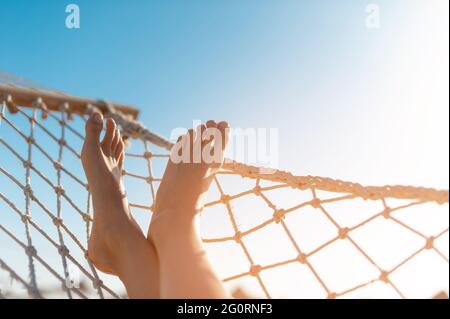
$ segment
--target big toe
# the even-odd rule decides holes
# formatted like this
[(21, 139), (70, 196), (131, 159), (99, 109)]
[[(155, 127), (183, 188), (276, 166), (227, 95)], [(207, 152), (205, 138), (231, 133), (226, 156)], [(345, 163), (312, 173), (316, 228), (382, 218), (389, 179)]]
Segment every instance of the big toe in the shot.
[(116, 130), (116, 126), (115, 121), (111, 118), (107, 118), (106, 121), (106, 130), (105, 134), (101, 143), (103, 151), (105, 155), (110, 156), (111, 154), (111, 150), (112, 146), (115, 136)]
[(102, 114), (98, 112), (94, 112), (90, 117), (86, 123), (85, 129), (86, 131), (86, 143), (99, 143), (99, 137), (102, 130), (103, 119)]

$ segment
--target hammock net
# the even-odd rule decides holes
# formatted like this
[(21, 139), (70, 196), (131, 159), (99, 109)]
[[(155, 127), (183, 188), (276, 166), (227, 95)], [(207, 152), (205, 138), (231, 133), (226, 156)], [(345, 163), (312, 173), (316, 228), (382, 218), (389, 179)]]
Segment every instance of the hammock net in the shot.
[[(278, 170), (266, 170), (229, 160), (216, 176), (201, 216), (202, 238), (213, 265), (235, 297), (300, 298), (407, 298), (441, 296), (448, 292), (448, 229), (448, 191), (429, 188), (404, 186), (365, 187), (359, 184), (312, 176), (298, 176)], [(115, 119), (128, 142), (126, 153), (124, 177), (132, 213), (145, 232), (148, 226), (154, 198), (167, 160), (171, 142), (153, 133), (136, 120), (139, 111), (130, 107), (70, 96), (63, 93), (27, 87), (16, 81), (15, 85), (0, 82), (0, 298), (126, 298), (125, 290), (117, 278), (97, 271), (87, 258), (86, 251), (93, 211), (87, 183), (79, 160), (84, 131), (84, 124), (90, 112), (96, 109)]]

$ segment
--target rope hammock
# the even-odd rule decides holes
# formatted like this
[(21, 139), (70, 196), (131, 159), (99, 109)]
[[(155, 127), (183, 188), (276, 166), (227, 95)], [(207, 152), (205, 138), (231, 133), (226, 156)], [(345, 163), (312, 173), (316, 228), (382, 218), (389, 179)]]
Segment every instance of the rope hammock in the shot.
[[(351, 297), (354, 293), (381, 283), (391, 291), (386, 296), (405, 298), (415, 295), (403, 290), (399, 273), (423, 254), (434, 254), (433, 262), (442, 265), (436, 269), (432, 264), (425, 272), (437, 277), (440, 285), (437, 290), (448, 289), (448, 218), (438, 225), (438, 229), (431, 233), (417, 229), (401, 217), (416, 207), (424, 207), (419, 216), (434, 218), (429, 209), (445, 209), (448, 217), (448, 191), (429, 188), (404, 186), (365, 187), (359, 184), (315, 176), (296, 176), (288, 172), (272, 170), (270, 174), (263, 174), (260, 168), (227, 159), (222, 169), (216, 176), (202, 216), (216, 224), (212, 232), (215, 236), (202, 233), (206, 248), (225, 245), (237, 254), (216, 254), (212, 261), (228, 269), (222, 280), (240, 296), (236, 287), (250, 290), (250, 295), (266, 297), (290, 297), (297, 288), (307, 297)], [(91, 196), (80, 165), (80, 151), (84, 136), (83, 126), (92, 111), (97, 110), (114, 119), (131, 145), (127, 150), (124, 174), (125, 184), (144, 183), (136, 197), (140, 202), (130, 199), (130, 208), (135, 216), (149, 216), (139, 211), (151, 212), (158, 185), (172, 143), (151, 131), (137, 121), (138, 111), (131, 107), (75, 97), (61, 93), (0, 84), (0, 236), (0, 280), (2, 274), (11, 278), (11, 288), (0, 284), (0, 299), (14, 294), (14, 289), (26, 292), (30, 298), (46, 298), (56, 289), (58, 297), (77, 298), (119, 298), (126, 297), (121, 286), (112, 278), (97, 271), (87, 257), (86, 250), (92, 219)], [(336, 269), (327, 274), (319, 256), (336, 247), (342, 243), (370, 269), (361, 281), (345, 280), (345, 270), (342, 274)], [(387, 223), (398, 230), (398, 238), (405, 236), (410, 239), (414, 250), (383, 256), (391, 262), (385, 262), (371, 255), (375, 251), (366, 243), (379, 241), (367, 228), (376, 223)], [(376, 204), (379, 209), (369, 214), (354, 212), (358, 217), (357, 222), (345, 223), (333, 213), (333, 207), (356, 200), (371, 207)], [(302, 266), (302, 278), (310, 278), (290, 290), (279, 293), (281, 287), (295, 281), (296, 272), (287, 272), (290, 266)], [(327, 224), (326, 231), (314, 224), (305, 225), (293, 220), (307, 214)], [(68, 287), (72, 267), (82, 276), (82, 284)], [(237, 192), (238, 186), (226, 187), (229, 178), (241, 181), (246, 188)], [(352, 259), (346, 260), (343, 256), (339, 262), (351, 270), (354, 265)], [(316, 240), (303, 234), (332, 234)], [(278, 236), (267, 235), (251, 238), (270, 229)], [(143, 164), (144, 171), (138, 171), (130, 162)], [(272, 250), (255, 246), (255, 241), (270, 247), (277, 247)], [(289, 275), (274, 277), (274, 270)], [(334, 279), (344, 277), (342, 285), (336, 284)], [(254, 284), (249, 288), (242, 283), (249, 280)], [(310, 293), (313, 282), (318, 294)], [(50, 282), (60, 285), (56, 288), (48, 288)], [(240, 209), (239, 205), (247, 200), (251, 202)], [(278, 287), (274, 278), (281, 278)]]

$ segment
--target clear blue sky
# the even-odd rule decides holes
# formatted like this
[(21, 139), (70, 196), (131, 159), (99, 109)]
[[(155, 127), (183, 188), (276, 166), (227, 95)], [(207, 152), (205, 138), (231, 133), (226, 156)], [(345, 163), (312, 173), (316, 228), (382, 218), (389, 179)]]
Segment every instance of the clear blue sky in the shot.
[[(420, 159), (414, 166), (423, 170), (449, 163), (445, 140), (433, 141), (445, 149), (443, 154), (422, 155), (437, 151), (440, 147), (431, 148), (429, 139), (442, 138), (442, 130), (422, 141), (409, 139), (412, 129), (421, 136), (426, 125), (442, 127), (448, 134), (448, 122), (434, 123), (434, 119), (445, 117), (447, 93), (448, 72), (438, 65), (448, 64), (448, 42), (444, 28), (448, 23), (448, 14), (443, 13), (447, 7), (446, 1), (375, 1), (381, 8), (381, 29), (369, 30), (365, 25), (367, 1), (137, 1), (75, 1), (81, 9), (81, 29), (75, 30), (65, 29), (67, 1), (40, 1), (39, 5), (24, 1), (1, 1), (0, 20), (0, 68), (71, 93), (129, 103), (142, 109), (142, 121), (154, 130), (167, 136), (174, 127), (188, 127), (194, 119), (228, 119), (234, 127), (275, 127), (280, 129), (280, 166), (302, 174), (327, 175), (370, 183), (426, 183), (444, 187), (446, 182), (434, 175), (430, 180), (410, 178), (409, 166), (394, 178), (380, 174), (388, 170), (397, 171), (406, 159), (419, 158), (414, 150), (422, 149)], [(417, 99), (438, 96), (433, 106), (426, 106), (432, 117), (426, 124), (423, 114), (426, 103)], [(413, 108), (406, 97), (416, 100), (417, 108)], [(375, 170), (374, 177), (366, 177), (367, 170)], [(400, 149), (399, 156), (386, 155)]]
[[(0, 69), (73, 94), (132, 104), (141, 109), (141, 121), (153, 130), (167, 136), (175, 127), (190, 127), (192, 120), (226, 119), (235, 127), (278, 128), (280, 141), (279, 167), (303, 175), (319, 175), (370, 184), (407, 184), (448, 189), (449, 163), (448, 0), (384, 0), (248, 1), (197, 1), (96, 0), (58, 1), (0, 0)], [(71, 31), (65, 27), (65, 6), (70, 3), (78, 4), (81, 11), (81, 29)], [(366, 27), (366, 6), (369, 2), (380, 6), (380, 29), (370, 30)]]

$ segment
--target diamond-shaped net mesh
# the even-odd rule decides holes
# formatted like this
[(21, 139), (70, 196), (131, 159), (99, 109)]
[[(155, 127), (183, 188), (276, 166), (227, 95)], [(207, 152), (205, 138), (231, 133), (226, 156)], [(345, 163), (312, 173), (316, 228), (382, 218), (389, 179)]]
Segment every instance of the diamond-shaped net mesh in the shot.
[[(266, 297), (414, 297), (433, 294), (443, 289), (448, 291), (448, 191), (404, 186), (364, 187), (358, 184), (311, 176), (297, 176), (281, 171), (262, 171), (258, 168), (228, 160), (216, 177), (202, 215), (202, 234), (206, 248), (215, 267), (227, 285), (239, 296)], [(126, 296), (123, 288), (116, 278), (98, 272), (86, 257), (86, 244), (92, 220), (92, 208), (89, 191), (79, 159), (87, 115), (96, 107), (114, 118), (131, 142), (127, 150), (124, 175), (132, 212), (141, 226), (147, 227), (155, 195), (167, 160), (171, 143), (147, 130), (140, 124), (128, 118), (116, 108), (104, 103), (78, 105), (63, 103), (65, 96), (61, 94), (56, 98), (62, 101), (56, 109), (53, 97), (51, 108), (39, 91), (32, 91), (28, 100), (24, 92), (15, 100), (13, 88), (5, 86), (1, 90), (0, 111), (0, 297), (20, 297), (117, 298)]]

